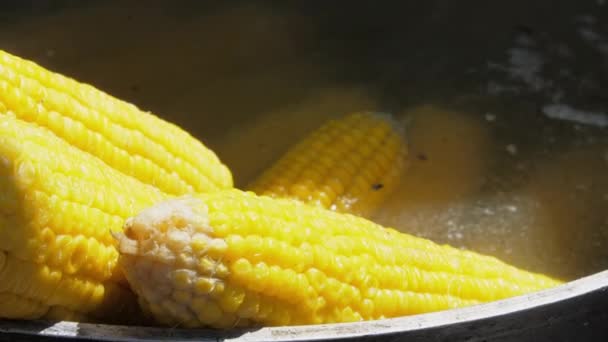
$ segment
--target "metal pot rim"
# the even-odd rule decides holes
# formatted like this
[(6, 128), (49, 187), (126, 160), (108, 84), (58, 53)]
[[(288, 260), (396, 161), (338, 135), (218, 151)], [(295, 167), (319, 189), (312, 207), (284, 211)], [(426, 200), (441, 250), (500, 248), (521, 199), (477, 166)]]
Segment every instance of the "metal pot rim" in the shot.
[(22, 321), (0, 320), (0, 333), (27, 335), (46, 336), (104, 341), (161, 341), (178, 340), (214, 341), (223, 340), (235, 342), (279, 341), (326, 341), (340, 339), (355, 339), (367, 336), (379, 337), (409, 333), (431, 329), (438, 329), (469, 324), (493, 318), (497, 319), (510, 315), (537, 310), (581, 297), (588, 294), (608, 290), (608, 271), (603, 271), (553, 288), (507, 299), (468, 307), (437, 312), (382, 320), (348, 323), (301, 326), (273, 327), (249, 330), (238, 329), (227, 331), (222, 331), (203, 329), (173, 329), (64, 322)]

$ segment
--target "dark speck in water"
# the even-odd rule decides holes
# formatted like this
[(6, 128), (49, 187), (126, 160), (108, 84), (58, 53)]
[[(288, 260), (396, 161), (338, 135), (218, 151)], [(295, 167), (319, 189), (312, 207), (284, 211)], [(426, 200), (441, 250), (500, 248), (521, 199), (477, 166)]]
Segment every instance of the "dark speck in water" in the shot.
[(426, 154), (421, 153), (417, 155), (418, 160), (424, 161), (428, 160), (428, 158)]
[(381, 183), (374, 183), (376, 184), (372, 184), (372, 189), (377, 191), (378, 190), (382, 189), (383, 188), (383, 184)]

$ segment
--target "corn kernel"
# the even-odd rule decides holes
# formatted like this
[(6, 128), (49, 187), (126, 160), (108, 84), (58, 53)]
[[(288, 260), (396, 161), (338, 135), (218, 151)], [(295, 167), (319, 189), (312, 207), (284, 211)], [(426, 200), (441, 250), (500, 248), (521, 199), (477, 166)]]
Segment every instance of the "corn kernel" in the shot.
[(198, 318), (201, 323), (206, 324), (212, 324), (216, 322), (221, 319), (223, 313), (219, 306), (215, 303), (203, 297), (198, 297), (193, 299), (191, 306), (194, 312), (196, 312)]
[(205, 295), (211, 293), (214, 289), (216, 284), (216, 280), (214, 279), (209, 278), (205, 277), (201, 277), (196, 280), (195, 285), (195, 293), (198, 295)]

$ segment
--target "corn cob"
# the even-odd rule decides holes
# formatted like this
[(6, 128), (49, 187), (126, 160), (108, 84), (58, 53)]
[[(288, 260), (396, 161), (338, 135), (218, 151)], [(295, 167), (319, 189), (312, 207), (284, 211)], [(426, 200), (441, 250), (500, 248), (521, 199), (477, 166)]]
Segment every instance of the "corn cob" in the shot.
[(124, 276), (116, 267), (118, 255), (110, 230), (121, 231), (125, 219), (156, 202), (169, 197), (153, 186), (147, 185), (108, 166), (98, 159), (74, 147), (45, 128), (20, 120), (10, 113), (0, 115), (0, 318), (16, 318), (23, 319), (88, 317), (111, 321), (126, 317), (118, 315), (121, 311), (131, 315), (131, 309), (138, 307), (135, 296), (128, 288)]
[(338, 212), (349, 213), (367, 217), (373, 214), (375, 210), (397, 185), (406, 163), (407, 147), (402, 131), (389, 115), (369, 112), (352, 113), (341, 119), (329, 121), (292, 148), (247, 188), (260, 195), (295, 199), (318, 207), (327, 208)]
[(0, 50), (0, 112), (12, 111), (18, 118), (47, 128), (72, 145), (99, 158), (112, 167), (145, 183), (151, 184), (169, 194), (182, 194), (192, 192), (203, 192), (233, 186), (233, 181), (230, 172), (214, 153), (182, 129), (151, 114), (140, 110), (135, 106), (115, 98), (91, 86), (49, 71), (34, 63)]
[(378, 319), (455, 308), (517, 295), (554, 286), (561, 282), (545, 276), (518, 269), (491, 257), (440, 245), (381, 226), (355, 215), (343, 214), (285, 199), (277, 199), (233, 189), (206, 194), (185, 196), (158, 203), (126, 221), (124, 233), (115, 235), (119, 241), (120, 263), (132, 288), (140, 297), (140, 304), (161, 323), (188, 327), (207, 326), (218, 328), (237, 326), (314, 324)]

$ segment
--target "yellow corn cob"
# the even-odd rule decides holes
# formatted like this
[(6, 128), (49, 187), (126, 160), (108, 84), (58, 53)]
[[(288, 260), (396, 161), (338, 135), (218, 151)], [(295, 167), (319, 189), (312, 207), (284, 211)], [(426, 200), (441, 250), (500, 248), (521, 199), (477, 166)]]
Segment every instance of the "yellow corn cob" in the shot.
[(215, 153), (180, 128), (153, 115), (140, 110), (135, 106), (115, 98), (88, 85), (49, 71), (35, 64), (0, 50), (0, 112), (12, 111), (18, 118), (46, 127), (72, 145), (99, 158), (112, 167), (145, 183), (153, 185), (170, 194), (180, 194), (192, 192), (202, 192), (233, 186), (233, 180), (228, 168), (220, 162)]
[(119, 261), (133, 289), (140, 297), (140, 304), (160, 322), (171, 325), (225, 327), (240, 325), (278, 325), (340, 322), (376, 319), (434, 311), (470, 305), (517, 295), (557, 285), (560, 281), (518, 269), (491, 257), (440, 245), (381, 226), (363, 218), (311, 206), (296, 201), (271, 198), (234, 189), (199, 195), (191, 195), (165, 201), (146, 209), (126, 222), (124, 234), (117, 234), (121, 256)]
[(18, 119), (12, 114), (0, 114), (0, 318), (30, 319), (47, 317), (56, 318), (90, 317), (110, 320), (124, 318), (120, 314), (138, 306), (134, 295), (128, 288), (124, 276), (116, 267), (118, 255), (110, 230), (121, 230), (125, 219), (156, 202), (169, 197), (153, 186), (145, 184), (108, 166), (98, 159), (67, 143), (45, 128)]
[(342, 119), (329, 121), (296, 145), (247, 188), (260, 195), (295, 199), (306, 203), (340, 212), (356, 214), (362, 216), (370, 216), (397, 185), (406, 163), (407, 147), (402, 131), (388, 114), (362, 112), (348, 115)]

